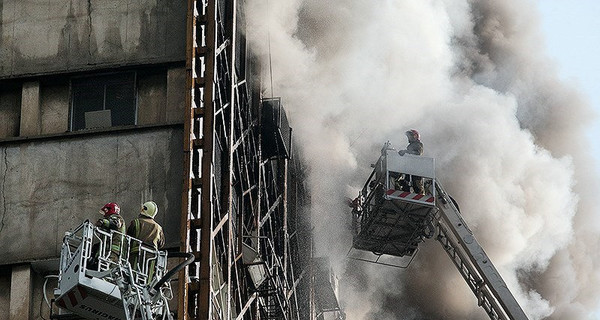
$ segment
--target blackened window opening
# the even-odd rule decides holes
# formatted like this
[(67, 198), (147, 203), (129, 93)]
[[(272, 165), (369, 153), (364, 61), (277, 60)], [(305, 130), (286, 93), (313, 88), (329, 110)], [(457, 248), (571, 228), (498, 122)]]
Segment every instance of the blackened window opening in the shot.
[(136, 109), (135, 76), (134, 72), (127, 73), (72, 79), (72, 102), (71, 131), (86, 129), (86, 121), (85, 114), (89, 112), (106, 110), (110, 110), (111, 125), (115, 126), (132, 125), (136, 124)]

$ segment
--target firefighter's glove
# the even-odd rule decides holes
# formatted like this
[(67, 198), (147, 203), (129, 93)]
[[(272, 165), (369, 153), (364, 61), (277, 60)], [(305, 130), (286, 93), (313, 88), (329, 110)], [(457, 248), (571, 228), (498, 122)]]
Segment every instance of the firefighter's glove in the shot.
[(404, 156), (404, 155), (406, 152), (406, 150), (402, 150), (398, 151), (398, 153), (400, 156)]
[(102, 228), (108, 228), (109, 224), (109, 223), (108, 219), (100, 219), (96, 222), (96, 226)]

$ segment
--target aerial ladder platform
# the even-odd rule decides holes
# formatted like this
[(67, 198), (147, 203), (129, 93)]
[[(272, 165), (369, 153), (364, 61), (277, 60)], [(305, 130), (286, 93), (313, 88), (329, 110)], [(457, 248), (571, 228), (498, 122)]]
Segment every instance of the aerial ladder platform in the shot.
[[(170, 257), (188, 258), (171, 270), (167, 272), (167, 251), (158, 250), (143, 244), (141, 240), (134, 238), (113, 230), (107, 231), (97, 227), (87, 220), (82, 224), (64, 235), (61, 251), (58, 284), (54, 291), (53, 303), (60, 308), (57, 313), (51, 312), (51, 319), (108, 319), (131, 320), (135, 319), (148, 320), (172, 320), (173, 316), (169, 309), (169, 301), (173, 296), (169, 279), (180, 270), (193, 261), (193, 255), (170, 252)], [(119, 244), (120, 249), (116, 250), (113, 244)]]
[[(351, 202), (352, 212), (353, 244), (348, 254), (348, 258), (399, 267), (407, 268), (418, 251), (418, 245), (428, 239), (434, 238), (439, 242), (477, 298), (479, 304), (492, 320), (527, 320), (527, 317), (502, 278), (462, 217), (456, 202), (443, 188), (435, 178), (435, 162), (433, 158), (407, 154), (401, 155), (387, 142), (383, 147), (378, 161), (373, 165), (374, 169), (357, 197)], [(422, 184), (424, 192), (416, 193), (413, 187), (417, 183)], [(407, 263), (402, 264), (391, 258), (403, 258)]]

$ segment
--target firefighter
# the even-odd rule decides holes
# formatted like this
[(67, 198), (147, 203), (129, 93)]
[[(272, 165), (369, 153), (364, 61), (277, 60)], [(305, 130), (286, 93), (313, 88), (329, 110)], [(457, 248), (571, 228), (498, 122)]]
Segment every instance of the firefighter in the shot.
[[(420, 136), (417, 130), (412, 129), (405, 132), (409, 143), (405, 150), (400, 150), (398, 153), (402, 156), (407, 153), (419, 156), (423, 154), (423, 144), (420, 140)], [(411, 175), (413, 176), (409, 176), (409, 180), (412, 180), (412, 186), (415, 193), (421, 194), (425, 194), (425, 191), (423, 185), (422, 177)], [(404, 183), (403, 188), (404, 191), (411, 191), (405, 189), (409, 189), (411, 188)]]
[[(154, 219), (158, 211), (158, 207), (156, 203), (152, 201), (147, 201), (142, 206), (139, 216), (131, 222), (127, 230), (127, 235), (129, 235), (140, 240), (145, 245), (151, 247), (156, 250), (164, 247), (165, 239), (162, 228)], [(143, 256), (140, 253), (139, 243), (135, 242), (131, 245), (130, 256), (130, 262), (133, 268), (143, 268), (143, 266), (138, 266), (139, 258)], [(149, 267), (149, 281), (151, 281), (154, 267), (154, 259)]]
[(158, 212), (158, 207), (154, 201), (148, 201), (142, 205), (142, 207), (139, 216), (131, 222), (127, 230), (127, 234), (141, 240), (143, 243), (156, 249), (161, 249), (165, 242), (164, 235), (162, 228), (154, 219), (154, 218)]
[(408, 139), (409, 144), (405, 150), (400, 150), (399, 153), (402, 157), (405, 153), (407, 153), (415, 155), (419, 155), (419, 156), (423, 154), (423, 145), (421, 141), (420, 140), (420, 136), (417, 130), (413, 129), (406, 131), (405, 133)]
[[(101, 229), (108, 232), (115, 231), (119, 232), (120, 234), (116, 233), (112, 233), (111, 239), (110, 256), (110, 261), (117, 262), (121, 252), (121, 245), (123, 242), (123, 237), (126, 231), (125, 226), (125, 222), (120, 213), (120, 208), (118, 204), (113, 202), (111, 202), (104, 205), (98, 212), (104, 216), (96, 222), (96, 226)], [(98, 248), (96, 248), (96, 253), (98, 253)]]

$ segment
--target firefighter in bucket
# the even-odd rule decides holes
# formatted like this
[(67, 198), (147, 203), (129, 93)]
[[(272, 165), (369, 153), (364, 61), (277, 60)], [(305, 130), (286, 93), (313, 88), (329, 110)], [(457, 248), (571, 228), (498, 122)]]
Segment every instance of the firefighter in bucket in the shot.
[[(425, 189), (423, 185), (423, 181), (422, 177), (412, 175), (402, 174), (396, 181), (395, 189), (400, 190), (411, 192), (410, 187), (412, 186), (414, 193), (421, 194), (425, 195)], [(420, 140), (420, 136), (417, 130), (412, 129), (405, 132), (409, 143), (405, 150), (400, 150), (398, 155), (404, 156), (406, 153), (420, 156), (423, 155), (423, 144)]]

